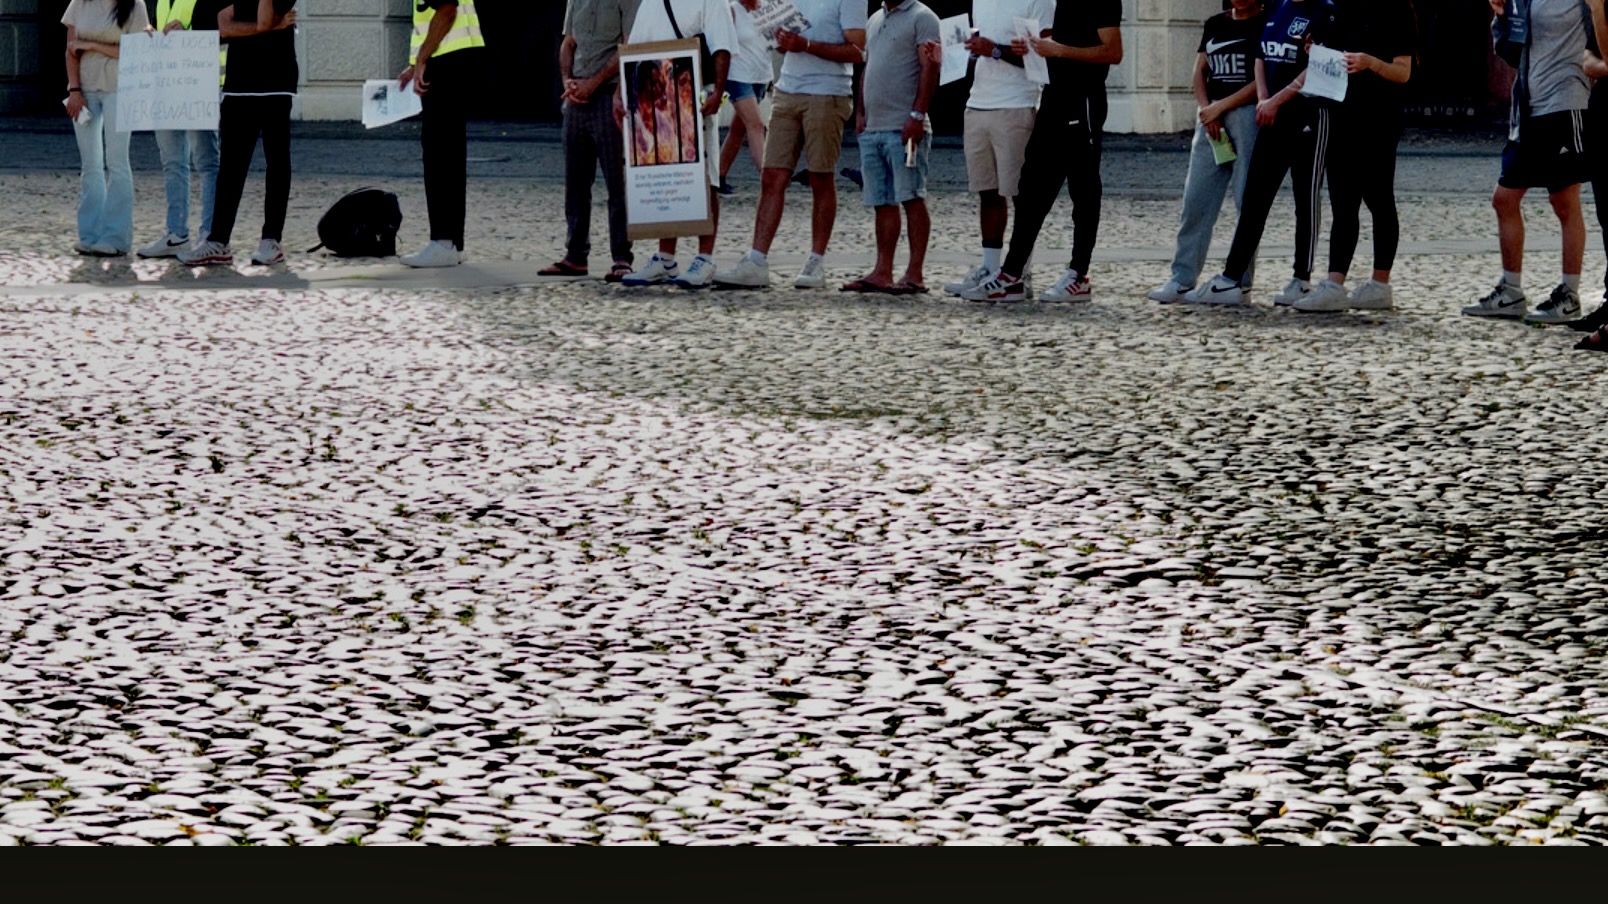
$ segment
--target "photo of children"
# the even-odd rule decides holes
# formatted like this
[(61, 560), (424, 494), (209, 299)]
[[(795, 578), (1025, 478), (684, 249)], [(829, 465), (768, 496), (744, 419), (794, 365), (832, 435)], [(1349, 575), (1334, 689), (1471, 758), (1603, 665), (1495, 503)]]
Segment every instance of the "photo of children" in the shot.
[(700, 160), (697, 98), (692, 57), (682, 56), (655, 60), (624, 62), (627, 108), (627, 127), (630, 133), (631, 162), (634, 167), (694, 163)]

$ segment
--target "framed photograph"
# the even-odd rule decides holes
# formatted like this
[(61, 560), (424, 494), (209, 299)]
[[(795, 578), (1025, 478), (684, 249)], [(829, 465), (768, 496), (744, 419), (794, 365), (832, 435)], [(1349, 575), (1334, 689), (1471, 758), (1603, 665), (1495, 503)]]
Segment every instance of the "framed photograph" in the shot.
[(693, 39), (620, 46), (620, 82), (625, 110), (623, 121), (628, 230), (631, 240), (704, 235), (713, 232), (711, 193), (712, 155), (718, 144), (706, 131), (714, 126), (713, 117), (706, 123), (700, 107), (703, 88), (700, 40)]

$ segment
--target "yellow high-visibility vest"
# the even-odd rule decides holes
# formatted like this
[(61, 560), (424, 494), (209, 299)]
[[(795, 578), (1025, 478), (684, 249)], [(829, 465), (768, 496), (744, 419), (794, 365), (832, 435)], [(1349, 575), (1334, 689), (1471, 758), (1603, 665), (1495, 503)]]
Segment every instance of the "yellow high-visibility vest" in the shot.
[[(177, 21), (187, 29), (191, 27), (196, 0), (158, 0), (156, 26), (158, 32), (164, 31), (170, 22)], [(220, 46), (220, 85), (224, 84), (227, 62), (227, 46)]]
[[(474, 0), (457, 0), (457, 15), (451, 29), (443, 38), (433, 55), (438, 57), (448, 53), (466, 49), (484, 47), (485, 43), (476, 12)], [(411, 41), (409, 62), (416, 65), (419, 52), (428, 34), (435, 10), (422, 0), (414, 0), (414, 26)]]

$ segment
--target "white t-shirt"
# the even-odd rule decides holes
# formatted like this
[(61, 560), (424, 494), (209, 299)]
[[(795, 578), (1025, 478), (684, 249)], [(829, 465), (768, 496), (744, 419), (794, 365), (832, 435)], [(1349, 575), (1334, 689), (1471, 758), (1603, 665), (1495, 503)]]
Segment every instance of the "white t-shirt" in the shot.
[[(979, 57), (976, 62), (973, 85), (967, 103), (968, 109), (987, 110), (1028, 108), (1037, 107), (1041, 88), (1028, 78), (1023, 67), (987, 57)], [(979, 35), (1008, 50), (1015, 33), (1014, 18), (1037, 19), (1045, 29), (1053, 25), (1057, 0), (976, 0), (973, 4), (973, 24)]]
[[(72, 0), (60, 21), (63, 25), (75, 28), (78, 39), (115, 45), (119, 45), (124, 34), (143, 32), (150, 24), (148, 8), (143, 2), (136, 2), (125, 24), (120, 26), (116, 23), (116, 0)], [(80, 87), (85, 92), (115, 92), (118, 88), (118, 59), (96, 52), (86, 52), (80, 55)]]
[(730, 5), (734, 19), (739, 49), (732, 62), (729, 77), (733, 81), (754, 84), (767, 84), (774, 80), (769, 48), (764, 38), (759, 32), (748, 9), (736, 0), (731, 0)]
[[(740, 50), (732, 14), (725, 0), (670, 0), (682, 37), (687, 39), (701, 34), (711, 55), (723, 49), (733, 55), (734, 64)], [(677, 34), (666, 12), (663, 0), (642, 0), (627, 42), (632, 44), (676, 40)]]

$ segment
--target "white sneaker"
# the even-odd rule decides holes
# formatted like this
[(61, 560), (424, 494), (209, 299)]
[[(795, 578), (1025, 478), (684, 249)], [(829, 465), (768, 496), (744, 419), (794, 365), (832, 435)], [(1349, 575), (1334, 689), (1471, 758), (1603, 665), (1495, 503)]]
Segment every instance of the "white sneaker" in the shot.
[(1223, 275), (1219, 275), (1184, 294), (1179, 303), (1206, 305), (1247, 305), (1247, 292), (1238, 282)]
[(692, 260), (683, 275), (672, 280), (673, 284), (681, 288), (695, 290), (707, 288), (715, 283), (716, 265), (712, 258), (703, 254), (698, 254)]
[(824, 259), (817, 257), (810, 257), (806, 262), (802, 270), (793, 282), (793, 288), (798, 289), (820, 289), (826, 286), (826, 274), (824, 266)]
[(175, 256), (180, 262), (188, 266), (200, 266), (233, 265), (233, 255), (230, 247), (216, 241), (206, 240), (180, 252)]
[(1016, 303), (1025, 301), (1030, 295), (1024, 279), (1012, 279), (1001, 272), (985, 283), (961, 293), (962, 298), (972, 301), (994, 303)]
[(1517, 319), (1523, 317), (1527, 308), (1527, 301), (1522, 289), (1500, 281), (1493, 290), (1473, 305), (1462, 307), (1462, 315), (1501, 319)]
[(1092, 290), (1089, 280), (1074, 270), (1068, 268), (1049, 289), (1037, 296), (1040, 302), (1088, 302), (1092, 300)]
[(997, 275), (998, 270), (992, 270), (981, 264), (968, 271), (959, 281), (945, 283), (943, 287), (945, 292), (952, 295), (963, 296), (967, 290), (974, 289), (991, 280)]
[(1349, 294), (1349, 307), (1358, 310), (1389, 310), (1393, 308), (1393, 291), (1391, 285), (1371, 278), (1362, 283)]
[(456, 266), (461, 263), (462, 255), (454, 243), (446, 240), (432, 240), (415, 253), (400, 257), (399, 261), (404, 265), (415, 268), (443, 268)]
[(637, 287), (643, 286), (667, 284), (677, 277), (679, 270), (678, 264), (673, 257), (667, 257), (655, 252), (642, 268), (624, 277), (621, 281), (622, 285)]
[(180, 252), (190, 246), (189, 239), (171, 233), (141, 248), (136, 252), (138, 257), (148, 259), (177, 257)]
[[(733, 267), (722, 273), (715, 281), (718, 285), (749, 288), (764, 288), (770, 286), (770, 278), (767, 264), (758, 263), (745, 253)], [(692, 270), (698, 265), (695, 258), (688, 271), (688, 277), (692, 277)]]
[(1307, 280), (1293, 277), (1283, 290), (1272, 298), (1275, 306), (1291, 306), (1314, 290), (1313, 285)]
[(86, 244), (79, 242), (74, 245), (75, 252), (82, 256), (95, 257), (114, 257), (119, 256), (123, 253), (110, 244), (102, 243)]
[(1300, 312), (1319, 312), (1324, 313), (1343, 312), (1349, 308), (1350, 300), (1342, 284), (1325, 279), (1303, 297), (1296, 300), (1289, 306)]
[(1182, 285), (1174, 279), (1169, 279), (1166, 283), (1150, 291), (1146, 296), (1151, 300), (1164, 304), (1176, 304), (1182, 302), (1185, 294), (1192, 291), (1193, 287)]
[(1537, 324), (1557, 324), (1579, 319), (1581, 315), (1581, 304), (1577, 293), (1566, 284), (1560, 283), (1553, 291), (1547, 301), (1543, 302), (1533, 311), (1523, 317), (1523, 322)]
[(256, 265), (263, 266), (269, 266), (284, 263), (285, 257), (281, 244), (277, 241), (269, 239), (261, 239), (257, 250), (251, 257), (251, 262)]

